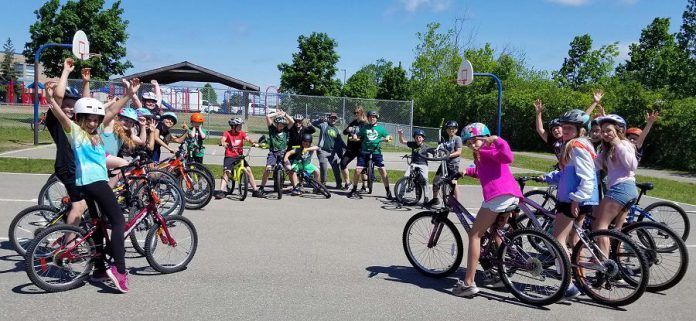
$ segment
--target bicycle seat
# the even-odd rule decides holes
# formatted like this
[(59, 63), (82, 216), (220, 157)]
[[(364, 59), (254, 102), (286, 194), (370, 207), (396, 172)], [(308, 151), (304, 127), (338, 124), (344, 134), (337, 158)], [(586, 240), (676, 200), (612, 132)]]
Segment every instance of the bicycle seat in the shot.
[(654, 189), (654, 185), (651, 183), (637, 183), (636, 185), (641, 191), (641, 192), (650, 190)]

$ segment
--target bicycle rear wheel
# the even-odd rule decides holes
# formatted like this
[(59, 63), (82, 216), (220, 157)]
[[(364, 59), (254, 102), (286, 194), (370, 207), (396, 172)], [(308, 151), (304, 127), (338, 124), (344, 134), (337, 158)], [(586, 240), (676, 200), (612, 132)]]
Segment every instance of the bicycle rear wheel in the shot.
[[(569, 260), (558, 241), (538, 229), (522, 228), (509, 234), (506, 241), (502, 243), (498, 250), (498, 271), (501, 279), (506, 287), (516, 298), (525, 303), (537, 306), (542, 306), (554, 303), (563, 297), (571, 281), (571, 273)], [(543, 250), (539, 251), (536, 244), (543, 244)]]
[[(581, 241), (574, 247), (571, 259), (574, 277), (583, 292), (596, 302), (610, 306), (623, 306), (634, 302), (642, 296), (646, 289), (649, 279), (649, 269), (647, 260), (636, 244), (627, 236), (619, 232), (611, 230), (600, 230), (589, 233), (587, 237), (591, 240), (589, 249)], [(601, 238), (608, 238), (610, 246), (609, 253), (600, 253), (597, 242)], [(595, 256), (601, 260), (601, 262), (596, 261)]]
[(539, 205), (543, 208), (551, 212), (555, 212), (557, 203), (556, 199), (553, 195), (549, 194), (547, 190), (532, 190), (524, 193), (524, 197), (529, 199)]
[[(155, 170), (151, 170), (147, 174), (151, 181), (152, 190), (156, 193), (160, 200), (160, 202), (157, 207), (159, 213), (164, 216), (171, 215), (183, 215), (186, 208), (186, 203), (185, 194), (180, 185), (177, 183), (175, 178), (165, 171)], [(145, 193), (145, 184), (139, 184), (133, 194), (143, 200), (146, 205), (149, 198)], [(141, 208), (129, 210), (138, 212)]]
[(689, 264), (689, 258), (687, 248), (683, 240), (673, 231), (664, 225), (653, 222), (641, 222), (625, 226), (621, 231), (631, 238), (646, 256), (650, 269), (650, 279), (647, 286), (648, 291), (662, 291), (670, 288), (676, 285), (683, 279)]
[[(214, 185), (211, 179), (202, 171), (195, 169), (184, 169), (184, 177), (179, 178), (179, 182), (184, 192), (185, 202), (186, 209), (200, 209), (206, 206), (212, 198), (214, 191)], [(189, 187), (188, 181), (191, 183), (190, 188)]]
[(368, 194), (372, 194), (374, 181), (376, 180), (374, 170), (374, 165), (370, 159), (369, 167), (368, 165), (367, 172), (368, 181), (367, 184), (368, 184), (367, 188)]
[[(59, 219), (59, 210), (51, 206), (43, 205), (35, 205), (20, 211), (14, 218), (10, 224), (8, 234), (9, 240), (14, 250), (21, 255), (25, 255), (27, 249), (36, 236), (42, 232), (52, 222)], [(58, 221), (62, 223), (63, 219)]]
[[(93, 261), (96, 255), (93, 239), (83, 239), (87, 232), (75, 226), (62, 224), (48, 228), (38, 235), (28, 248), (25, 257), (25, 270), (32, 283), (44, 290), (50, 292), (64, 291), (76, 288), (84, 284), (93, 267)], [(69, 250), (76, 240), (80, 244), (73, 249)]]
[[(416, 214), (408, 220), (403, 231), (402, 242), (405, 253), (409, 261), (417, 271), (429, 277), (440, 278), (448, 276), (457, 270), (461, 263), (463, 255), (463, 246), (461, 236), (453, 223), (448, 218), (439, 218), (434, 221), (435, 212), (425, 211)], [(429, 246), (429, 241), (433, 238), (432, 246)]]
[[(650, 204), (643, 210), (649, 214), (655, 222), (663, 224), (671, 229), (680, 236), (683, 241), (686, 241), (690, 232), (690, 221), (685, 211), (675, 203), (661, 201)], [(646, 215), (640, 214), (637, 220), (639, 222), (646, 221)], [(651, 220), (648, 217), (647, 220)]]
[[(329, 190), (322, 184), (314, 179), (314, 177), (308, 177), (309, 181), (313, 188), (317, 190), (327, 199), (331, 197), (331, 194)], [(303, 175), (301, 173), (297, 175)]]
[(278, 199), (282, 199), (283, 193), (284, 181), (285, 179), (284, 174), (284, 170), (277, 167), (278, 168), (275, 168), (273, 173), (274, 185), (274, 190), (276, 191)]
[(203, 164), (195, 162), (188, 162), (187, 166), (191, 169), (196, 169), (201, 171), (205, 173), (213, 182), (215, 181), (215, 177), (211, 171)]
[(164, 218), (167, 230), (172, 239), (169, 239), (163, 227), (158, 222), (155, 227), (150, 229), (147, 235), (145, 245), (146, 258), (151, 267), (157, 271), (165, 274), (177, 272), (186, 268), (194, 256), (197, 249), (197, 232), (192, 222), (183, 216), (170, 216)]
[(54, 207), (60, 207), (61, 202), (63, 197), (69, 196), (65, 187), (55, 174), (52, 174), (48, 179), (41, 189), (39, 193), (38, 200), (38, 205), (46, 205)]
[(417, 204), (420, 199), (422, 195), (422, 189), (421, 185), (413, 181), (410, 176), (406, 176), (399, 179), (396, 183), (394, 188), (395, 192), (395, 196), (398, 202), (406, 206), (412, 206)]
[(242, 170), (241, 174), (240, 175), (240, 180), (238, 185), (238, 189), (240, 200), (240, 201), (244, 201), (246, 198), (248, 193), (248, 189), (249, 179), (245, 170)]

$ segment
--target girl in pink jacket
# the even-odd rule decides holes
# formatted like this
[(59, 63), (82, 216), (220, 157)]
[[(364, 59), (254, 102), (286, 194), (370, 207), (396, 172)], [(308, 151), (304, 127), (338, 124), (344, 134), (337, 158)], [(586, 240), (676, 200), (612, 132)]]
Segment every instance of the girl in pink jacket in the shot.
[[(480, 255), (480, 240), (483, 235), (496, 221), (499, 214), (518, 204), (519, 200), (523, 195), (508, 166), (513, 162), (513, 155), (507, 142), (499, 137), (490, 135), (490, 130), (482, 123), (473, 123), (466, 126), (462, 132), (462, 139), (473, 152), (475, 167), (469, 167), (466, 171), (466, 176), (479, 177), (483, 192), (484, 200), (468, 235), (469, 239), (466, 274), (464, 279), (460, 279), (453, 289), (453, 295), (470, 297), (476, 294), (480, 291), (474, 281)], [(496, 280), (487, 280), (492, 284)], [(486, 275), (492, 276), (491, 272)]]

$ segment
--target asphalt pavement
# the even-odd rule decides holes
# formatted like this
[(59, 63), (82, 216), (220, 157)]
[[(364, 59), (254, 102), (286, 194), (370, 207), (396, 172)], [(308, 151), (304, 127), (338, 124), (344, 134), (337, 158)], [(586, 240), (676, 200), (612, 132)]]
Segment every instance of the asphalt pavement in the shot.
[[(539, 308), (523, 305), (507, 292), (485, 289), (476, 298), (468, 299), (453, 296), (450, 292), (458, 277), (463, 275), (464, 267), (450, 278), (431, 279), (418, 274), (409, 264), (402, 247), (402, 233), (406, 220), (422, 209), (399, 207), (381, 197), (383, 190), (378, 185), (375, 196), (366, 196), (363, 200), (348, 199), (340, 192), (330, 199), (286, 196), (282, 200), (250, 198), (243, 202), (231, 199), (214, 200), (202, 210), (184, 212), (195, 224), (199, 238), (198, 250), (187, 270), (163, 276), (149, 268), (146, 260), (128, 248), (126, 263), (130, 273), (130, 294), (119, 294), (108, 284), (87, 284), (77, 289), (63, 293), (45, 293), (30, 283), (25, 273), (21, 257), (11, 250), (6, 236), (0, 236), (0, 309), (7, 320), (118, 319), (189, 320), (449, 320), (473, 318), (487, 320), (653, 320), (667, 318), (671, 320), (693, 320), (696, 310), (694, 305), (696, 273), (692, 267), (679, 285), (663, 293), (646, 293), (637, 303), (618, 309), (597, 305), (584, 296), (575, 301)], [(48, 175), (0, 174), (0, 229), (6, 231), (13, 216), (23, 208), (35, 204), (37, 193)], [(465, 207), (475, 210), (481, 203), (481, 194), (479, 186), (463, 186), (461, 190)], [(696, 254), (696, 236), (688, 241), (690, 255)]]

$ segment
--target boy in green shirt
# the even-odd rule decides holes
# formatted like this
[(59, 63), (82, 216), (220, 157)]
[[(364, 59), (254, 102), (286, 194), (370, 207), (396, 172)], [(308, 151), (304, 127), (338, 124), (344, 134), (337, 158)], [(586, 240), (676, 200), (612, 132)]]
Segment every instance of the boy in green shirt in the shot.
[(287, 149), (288, 139), (288, 128), (292, 127), (294, 123), (293, 119), (283, 111), (279, 110), (278, 112), (269, 114), (266, 117), (266, 123), (268, 127), (269, 135), (268, 133), (269, 151), (267, 158), (266, 168), (263, 174), (261, 184), (259, 188), (260, 193), (264, 193), (264, 188), (272, 169), (278, 162), (282, 162)]
[(349, 198), (360, 197), (357, 191), (357, 186), (362, 170), (368, 165), (370, 158), (377, 167), (385, 187), (387, 200), (392, 200), (392, 196), (389, 185), (387, 172), (384, 167), (383, 158), (381, 151), (381, 143), (391, 141), (392, 138), (384, 127), (376, 124), (379, 117), (377, 111), (369, 111), (367, 114), (368, 123), (360, 128), (360, 131), (351, 138), (354, 141), (362, 141), (360, 154), (357, 158), (357, 164), (355, 173), (353, 179), (353, 188), (348, 196)]

